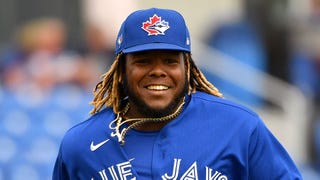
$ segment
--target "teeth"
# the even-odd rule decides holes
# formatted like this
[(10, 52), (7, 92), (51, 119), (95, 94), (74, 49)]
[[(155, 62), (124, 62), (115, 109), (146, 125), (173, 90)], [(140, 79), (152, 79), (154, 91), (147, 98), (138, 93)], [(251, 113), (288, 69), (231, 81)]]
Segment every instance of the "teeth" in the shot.
[(165, 90), (169, 88), (167, 86), (159, 85), (153, 85), (146, 87), (151, 90)]

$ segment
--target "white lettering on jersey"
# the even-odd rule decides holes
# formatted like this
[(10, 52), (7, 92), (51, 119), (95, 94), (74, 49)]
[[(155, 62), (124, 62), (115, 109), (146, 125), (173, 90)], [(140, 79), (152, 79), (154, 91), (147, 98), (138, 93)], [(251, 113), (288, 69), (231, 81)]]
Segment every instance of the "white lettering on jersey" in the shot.
[[(132, 171), (132, 167), (130, 161), (134, 160), (133, 159), (129, 159), (131, 160), (124, 162), (117, 164), (116, 163), (117, 169), (114, 168), (114, 166), (111, 166), (107, 168), (109, 173), (109, 176), (111, 176), (112, 180), (136, 180), (136, 177), (134, 177)], [(107, 177), (106, 169), (104, 169), (98, 172), (102, 180), (108, 180), (108, 175)], [(92, 180), (94, 179), (92, 178), (91, 178)]]
[(108, 167), (108, 169), (111, 175), (113, 180), (118, 180), (118, 178), (114, 168), (114, 166), (110, 166), (112, 167)]
[[(184, 172), (180, 179), (181, 180), (198, 180), (198, 172), (197, 163), (195, 160), (192, 165)], [(182, 159), (176, 159), (175, 157), (172, 170), (173, 171), (171, 176), (168, 175), (168, 173), (166, 173), (163, 175), (162, 176), (162, 180), (176, 180), (178, 179), (180, 166)], [(215, 171), (213, 174), (213, 169), (210, 168), (206, 166), (206, 180), (228, 180), (228, 177), (220, 172), (219, 171)]]
[(212, 171), (214, 170), (206, 166), (206, 180), (228, 180), (227, 176), (223, 175), (221, 175), (221, 173), (217, 171), (215, 171), (215, 172), (212, 176)]
[(180, 179), (183, 180), (198, 180), (198, 177), (197, 164), (195, 161), (189, 168), (182, 176)]
[[(109, 175), (113, 180), (136, 180), (136, 177), (133, 175), (132, 170), (132, 166), (130, 162), (134, 159), (129, 159), (131, 160), (120, 163), (111, 166), (98, 172), (102, 180), (108, 180)], [(197, 180), (199, 179), (198, 174), (198, 166), (196, 161), (194, 161), (190, 167), (184, 172), (179, 172), (182, 159), (180, 159), (174, 158), (172, 172), (169, 176), (167, 172), (161, 176), (162, 180), (177, 180), (179, 176), (179, 173), (182, 173), (180, 180)], [(205, 174), (206, 180), (228, 180), (227, 176), (218, 171), (213, 170), (213, 169), (206, 166), (205, 169)], [(93, 180), (93, 178), (90, 179)], [(117, 168), (114, 167), (116, 166)]]
[(103, 171), (99, 171), (100, 177), (101, 175), (102, 180), (108, 180), (107, 176), (105, 172), (105, 169), (101, 170)]
[(163, 175), (162, 176), (162, 180), (176, 180), (179, 172), (179, 170), (181, 159), (176, 159), (175, 157), (174, 161), (173, 170), (171, 177), (170, 175), (169, 177), (167, 173)]
[[(117, 164), (119, 175), (120, 173), (120, 179), (123, 180), (127, 180), (127, 176), (132, 176), (131, 166), (130, 161), (126, 161), (128, 162), (122, 162), (124, 163)], [(135, 177), (133, 178), (130, 179), (132, 180), (136, 179)]]

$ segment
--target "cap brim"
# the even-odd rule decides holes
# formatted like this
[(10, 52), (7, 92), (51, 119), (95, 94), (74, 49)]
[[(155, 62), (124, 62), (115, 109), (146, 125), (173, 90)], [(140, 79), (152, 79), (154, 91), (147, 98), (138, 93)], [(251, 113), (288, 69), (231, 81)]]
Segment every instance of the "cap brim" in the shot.
[(125, 53), (130, 53), (143, 51), (154, 50), (170, 50), (185, 51), (190, 52), (190, 50), (186, 48), (181, 47), (181, 46), (165, 43), (149, 43), (151, 44), (147, 44), (139, 45), (135, 46), (124, 49), (123, 50), (122, 52)]

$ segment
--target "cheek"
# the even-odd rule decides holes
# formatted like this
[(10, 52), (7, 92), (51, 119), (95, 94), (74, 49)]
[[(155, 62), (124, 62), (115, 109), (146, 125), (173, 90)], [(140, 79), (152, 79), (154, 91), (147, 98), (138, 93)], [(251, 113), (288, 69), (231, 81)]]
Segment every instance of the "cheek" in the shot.
[(177, 71), (174, 76), (178, 82), (179, 83), (184, 85), (185, 84), (187, 80), (187, 75), (186, 70), (184, 67), (178, 70)]
[(187, 83), (187, 78), (186, 74), (182, 73), (184, 74), (181, 74), (181, 78), (179, 82), (180, 84), (178, 85), (182, 88), (186, 88), (184, 87), (186, 86), (188, 82)]
[(128, 70), (125, 75), (126, 81), (126, 85), (131, 91), (135, 89), (138, 85), (142, 77), (141, 73), (139, 73), (139, 72), (132, 69), (128, 69)]

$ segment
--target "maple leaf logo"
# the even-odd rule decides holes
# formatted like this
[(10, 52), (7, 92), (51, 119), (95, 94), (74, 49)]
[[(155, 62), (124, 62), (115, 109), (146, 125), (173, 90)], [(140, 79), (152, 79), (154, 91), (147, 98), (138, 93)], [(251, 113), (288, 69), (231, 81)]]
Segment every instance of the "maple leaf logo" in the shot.
[(143, 22), (141, 28), (147, 32), (148, 32), (148, 35), (156, 35), (160, 34), (161, 35), (165, 35), (164, 32), (171, 27), (169, 27), (169, 23), (164, 20), (161, 20), (161, 17), (157, 16), (159, 15), (154, 14), (153, 16), (149, 18), (149, 21)]

